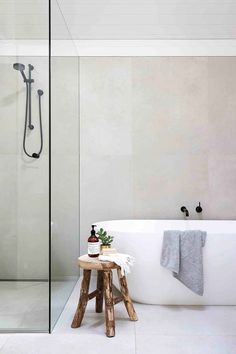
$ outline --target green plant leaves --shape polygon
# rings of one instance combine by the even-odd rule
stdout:
[[[97,234],[100,241],[101,241],[102,245],[110,245],[113,241],[114,237],[110,235],[108,235],[106,231],[102,228],[101,228],[95,233]]]

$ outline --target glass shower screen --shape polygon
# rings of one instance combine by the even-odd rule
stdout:
[[[0,178],[0,193],[1,197],[0,210],[0,331],[49,331],[49,4],[48,0],[34,1],[25,1],[21,0],[11,1],[1,1],[0,22],[0,160],[1,165]]]

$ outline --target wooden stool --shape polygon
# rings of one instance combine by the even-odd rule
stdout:
[[[129,295],[127,284],[126,277],[121,275],[121,268],[113,262],[109,262],[99,261],[98,258],[92,258],[85,255],[79,258],[79,265],[83,270],[83,278],[81,286],[79,303],[71,326],[73,328],[77,328],[81,326],[87,304],[88,301],[95,297],[96,297],[96,312],[101,313],[103,310],[103,296],[105,300],[106,333],[107,337],[115,337],[114,305],[122,301],[124,301],[125,306],[131,321],[137,321],[137,316],[131,299]],[[113,268],[117,270],[120,287],[121,295],[122,296],[113,298],[112,285],[112,272]],[[89,288],[92,269],[97,271],[97,289],[89,294]]]

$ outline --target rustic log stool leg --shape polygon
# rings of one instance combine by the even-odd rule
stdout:
[[[106,333],[107,337],[114,337],[115,335],[115,328],[114,309],[113,302],[112,283],[112,272],[111,270],[107,270],[103,272],[104,282],[104,290],[105,306],[106,326]]]
[[[114,305],[124,301],[130,320],[135,321],[138,319],[129,294],[126,277],[122,276],[120,267],[113,262],[108,261],[104,262],[96,258],[91,258],[87,255],[79,257],[79,265],[83,270],[83,278],[81,286],[79,303],[78,304],[71,327],[74,328],[80,327],[82,322],[88,301],[96,297],[96,312],[102,312],[103,306],[103,297],[105,301],[106,337],[115,337],[115,331]],[[112,270],[117,269],[121,293],[121,295],[113,298],[112,283]],[[97,288],[89,294],[89,288],[92,269],[97,271]]]
[[[98,269],[97,274],[97,285],[98,295],[96,297],[96,312],[98,313],[102,313],[103,309],[103,271],[99,271]]]
[[[121,275],[121,269],[117,269],[118,276],[120,287],[121,293],[122,293],[125,306],[130,319],[130,320],[135,321],[137,321],[138,320],[136,312],[135,312],[133,304],[129,294],[126,277]]]
[[[74,328],[80,327],[81,323],[83,319],[87,303],[89,299],[88,295],[90,282],[91,274],[91,270],[88,270],[84,269],[83,274],[83,278],[81,286],[79,303],[75,314],[74,317],[71,327]]]

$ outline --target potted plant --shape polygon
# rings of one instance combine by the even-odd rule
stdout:
[[[96,232],[101,243],[101,250],[107,249],[111,248],[111,244],[113,241],[114,237],[107,234],[107,232],[102,228],[100,228],[99,231]]]

